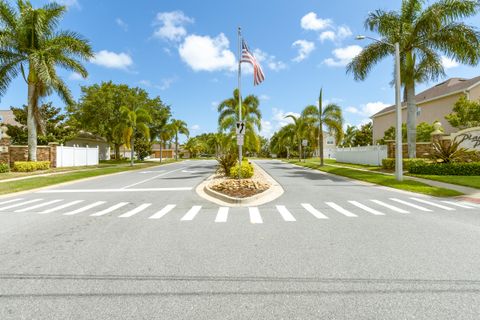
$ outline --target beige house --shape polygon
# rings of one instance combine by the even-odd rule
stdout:
[[[417,124],[423,122],[432,123],[436,121],[440,121],[446,133],[449,134],[455,132],[455,128],[451,127],[445,118],[445,116],[451,113],[455,103],[462,95],[466,95],[469,100],[480,100],[480,76],[471,79],[453,78],[447,80],[416,95],[417,111]],[[395,106],[390,106],[373,115],[371,118],[373,122],[373,142],[382,139],[386,130],[395,125]],[[402,103],[402,121],[406,124],[407,114],[406,103]]]

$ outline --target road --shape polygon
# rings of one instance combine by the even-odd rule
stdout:
[[[480,207],[454,200],[432,198],[359,183],[273,160],[257,162],[283,186],[285,193],[273,202],[258,207],[222,208],[199,197],[193,189],[215,169],[215,161],[189,161],[92,179],[0,199],[0,319],[331,319],[480,319]]]

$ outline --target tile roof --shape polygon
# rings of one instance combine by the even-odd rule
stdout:
[[[428,89],[416,95],[416,103],[419,104],[425,101],[429,100],[452,93],[464,90],[470,87],[475,84],[480,82],[480,76],[473,78],[469,79],[459,78],[451,78]],[[378,115],[389,112],[395,110],[395,105],[393,105],[383,109],[370,117],[372,118]],[[402,103],[403,106],[406,103]]]

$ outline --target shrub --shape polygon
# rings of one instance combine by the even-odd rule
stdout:
[[[241,178],[244,179],[250,178],[253,176],[254,172],[253,166],[249,163],[247,161],[243,161],[240,170],[241,174]],[[239,176],[239,167],[240,166],[236,165],[230,169],[230,177],[234,178],[238,178]]]
[[[28,172],[40,170],[46,170],[50,168],[50,161],[40,161],[36,162],[26,161],[17,161],[19,162],[14,162],[13,169],[13,171],[22,172]]]
[[[454,162],[464,162],[468,157],[468,153],[466,149],[459,146],[462,141],[435,141],[432,145],[432,153],[430,157],[437,162],[449,163]]]
[[[5,173],[10,171],[10,168],[8,163],[0,163],[0,173]]]
[[[229,175],[230,171],[230,170],[237,162],[237,157],[236,153],[232,152],[230,152],[222,155],[217,158],[217,162],[218,161],[220,166],[223,170],[225,173],[225,175]]]
[[[415,163],[410,167],[409,172],[413,174],[438,175],[444,175],[467,176],[480,176],[480,162],[472,162],[468,163]]]
[[[415,158],[411,159],[403,159],[403,169],[409,171],[410,168],[412,164],[414,164],[421,163],[419,164],[427,163],[427,159],[418,158]],[[395,168],[395,159],[393,158],[387,158],[382,160],[382,168],[390,170],[394,170]]]

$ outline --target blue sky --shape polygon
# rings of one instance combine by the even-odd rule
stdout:
[[[237,51],[237,26],[241,26],[246,40],[262,64],[267,79],[260,86],[254,87],[252,75],[247,71],[242,80],[243,95],[254,94],[260,97],[263,116],[263,135],[268,136],[287,122],[283,117],[289,113],[298,113],[306,105],[315,104],[321,86],[324,91],[324,102],[335,102],[343,108],[346,123],[356,125],[367,122],[370,115],[394,102],[394,90],[388,85],[392,77],[393,59],[386,59],[375,68],[366,81],[358,82],[345,73],[345,64],[368,43],[354,40],[356,34],[365,34],[363,23],[369,11],[377,9],[397,9],[402,1],[363,0],[343,0],[333,1],[295,0],[191,1],[181,0],[147,1],[61,0],[69,8],[60,28],[74,30],[89,39],[97,57],[86,64],[90,76],[86,80],[64,71],[59,72],[66,79],[75,97],[79,98],[80,86],[110,80],[144,88],[153,96],[160,96],[165,103],[171,105],[174,117],[187,121],[192,135],[214,131],[218,128],[216,107],[220,101],[231,96],[237,85],[235,66]],[[27,87],[21,78],[11,84],[6,95],[1,98],[0,109],[25,104]],[[465,66],[446,60],[445,64],[448,77],[473,77],[480,75],[480,69]],[[479,28],[480,24],[478,16],[468,22]],[[64,106],[55,95],[47,99],[53,100],[57,106]],[[432,84],[418,85],[418,91]],[[45,1],[32,1],[42,5]]]

